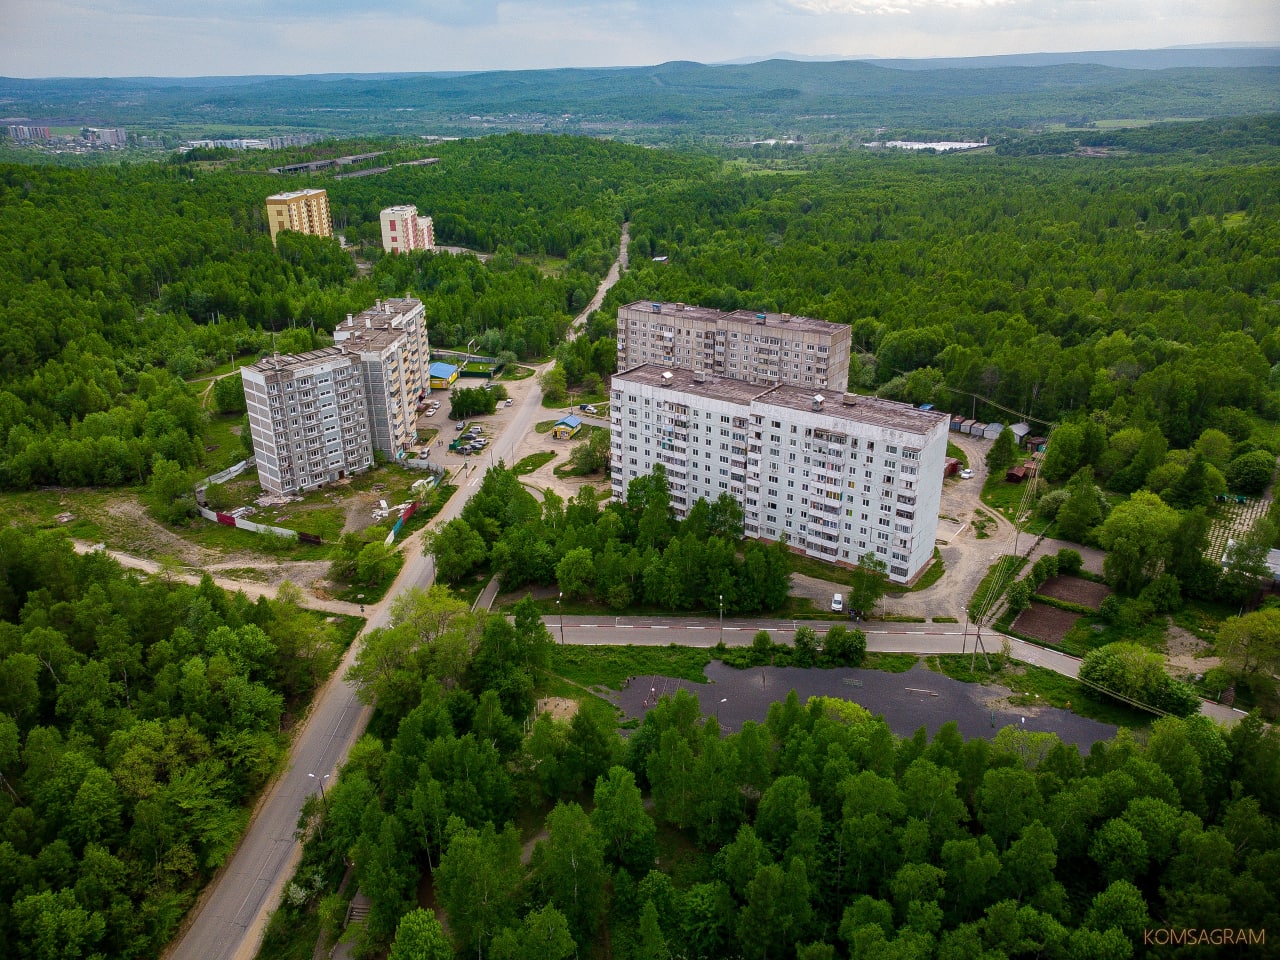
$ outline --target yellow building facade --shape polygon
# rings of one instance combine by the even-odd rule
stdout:
[[[307,189],[287,192],[269,196],[266,200],[266,209],[271,237],[274,245],[279,231],[286,230],[330,238],[333,234],[331,217],[326,191],[322,189]]]

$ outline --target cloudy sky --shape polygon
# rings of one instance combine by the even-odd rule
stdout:
[[[923,57],[1145,48],[1204,43],[1280,41],[1280,2],[1271,0],[395,0],[0,0],[0,75],[23,77],[68,76],[168,76],[467,70],[651,64],[676,59],[710,62],[785,52],[809,56]]]

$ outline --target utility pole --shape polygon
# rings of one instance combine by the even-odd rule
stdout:
[[[723,595],[719,594],[719,642],[723,645]]]
[[[559,618],[561,644],[565,646],[563,615],[563,611],[562,604],[563,594],[561,591],[556,602]]]

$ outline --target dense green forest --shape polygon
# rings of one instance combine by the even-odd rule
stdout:
[[[514,621],[473,612],[442,588],[401,597],[380,643],[365,648],[353,676],[379,708],[373,731],[357,745],[327,801],[304,813],[308,836],[300,877],[336,876],[347,856],[373,906],[357,945],[368,956],[392,942],[392,958],[467,956],[543,960],[573,956],[660,957],[1122,958],[1170,954],[1144,948],[1144,930],[1274,930],[1280,910],[1273,878],[1279,856],[1280,739],[1254,716],[1226,732],[1204,717],[1159,720],[1141,743],[1124,732],[1084,756],[1054,735],[1007,728],[991,739],[962,740],[952,724],[901,741],[859,706],[825,701],[775,703],[764,725],[749,723],[727,735],[684,691],[659,703],[624,743],[608,710],[588,699],[570,722],[544,713],[522,733],[536,679],[553,641],[528,599],[514,609]],[[277,919],[278,937],[312,904],[324,922],[340,929],[344,898],[304,889]],[[421,905],[429,902],[445,910],[449,935]]]
[[[666,476],[660,466],[652,475],[631,479],[625,504],[605,499],[589,485],[568,501],[546,489],[541,503],[521,485],[518,475],[501,464],[487,471],[478,493],[469,500],[460,517],[436,530],[424,544],[424,551],[436,556],[438,576],[447,583],[457,583],[478,567],[498,573],[507,592],[532,584],[557,584],[566,598],[591,597],[612,608],[623,609],[638,601],[663,610],[723,610],[733,615],[777,611],[786,602],[790,571],[789,553],[783,544],[766,545],[742,539],[743,507],[726,493],[712,503],[699,499],[682,522],[675,519]]]
[[[432,345],[462,346],[475,336],[481,350],[530,358],[548,353],[611,262],[626,202],[649,186],[706,173],[712,161],[568,138],[495,138],[439,146],[440,165],[398,168],[380,178],[317,182],[330,190],[337,230],[350,230],[354,241],[377,234],[378,210],[391,203],[416,202],[424,213],[435,214],[438,240],[494,253],[492,263],[445,255],[376,258],[366,277],[335,241],[287,234],[274,249],[265,228],[263,200],[269,193],[300,185],[245,168],[220,170],[189,163],[73,170],[9,165],[0,167],[0,487],[137,484],[160,458],[191,470],[203,460],[203,412],[194,391],[179,382],[237,356],[251,359],[273,348],[288,352],[319,346],[336,323],[382,296],[416,294],[427,302]],[[557,269],[542,270],[523,256],[565,258]],[[574,165],[589,161],[593,175],[581,177]]]
[[[102,552],[76,556],[68,540],[56,534],[4,529],[0,533],[0,933],[9,956],[39,960],[79,957],[155,957],[169,940],[200,887],[231,852],[248,820],[248,805],[276,770],[287,749],[287,730],[318,682],[331,672],[352,632],[299,607],[295,588],[282,588],[280,600],[251,602],[216,588],[208,578],[197,587],[127,574]]]

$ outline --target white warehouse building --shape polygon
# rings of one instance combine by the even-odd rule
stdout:
[[[659,462],[668,474],[673,507],[682,518],[698,498],[712,500],[727,492],[743,504],[746,535],[772,541],[785,538],[791,548],[820,560],[852,566],[869,551],[885,562],[892,583],[913,582],[933,558],[949,424],[948,415],[875,398],[837,392],[831,396],[788,384],[769,386],[646,364],[614,375],[611,386],[612,495],[623,501],[630,478],[649,474]]]

